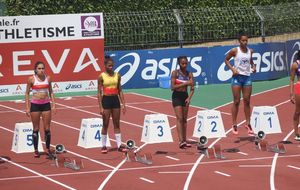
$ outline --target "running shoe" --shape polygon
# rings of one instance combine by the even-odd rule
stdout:
[[[232,128],[232,130],[233,134],[237,135],[238,134],[237,125],[233,125]]]
[[[184,141],[183,141],[179,143],[179,147],[180,149],[184,149],[188,146],[185,145],[188,144]]]
[[[128,152],[128,150],[125,146],[121,145],[118,149],[119,152]]]
[[[34,156],[35,158],[39,158],[40,156],[40,152],[39,154],[38,150],[35,150],[34,152]]]
[[[300,135],[298,134],[296,134],[294,138],[295,139],[293,140],[300,141]]]
[[[101,153],[104,154],[108,153],[108,150],[106,146],[103,146],[101,150]]]
[[[250,124],[246,125],[245,126],[245,127],[248,131],[248,135],[253,136],[254,134],[254,133]]]

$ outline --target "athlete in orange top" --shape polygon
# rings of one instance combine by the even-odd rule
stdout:
[[[50,151],[51,134],[50,131],[51,115],[51,111],[50,98],[52,102],[52,111],[56,114],[54,95],[52,89],[50,76],[46,76],[45,71],[45,65],[41,62],[36,62],[34,69],[35,74],[28,78],[25,96],[26,106],[26,115],[31,118],[33,126],[33,143],[35,152],[34,153],[34,157],[40,157],[38,150],[38,145],[40,122],[40,117],[42,117],[43,124],[44,128],[46,145],[48,155],[52,158],[53,157]],[[29,100],[30,94],[30,90],[32,90],[32,96],[31,101]]]
[[[104,63],[105,67],[105,72],[101,73],[98,79],[98,99],[100,111],[100,114],[102,114],[103,122],[103,127],[101,132],[102,140],[102,148],[101,153],[107,153],[108,151],[106,145],[108,128],[110,117],[111,115],[113,122],[115,135],[118,148],[118,151],[124,152],[128,151],[121,143],[120,119],[120,109],[121,107],[124,115],[126,110],[124,96],[121,87],[121,76],[117,73],[113,71],[114,62],[111,57],[107,56],[106,55]]]

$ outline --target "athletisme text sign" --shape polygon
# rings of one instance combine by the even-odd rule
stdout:
[[[73,81],[82,81],[91,80],[91,76],[96,79],[103,67],[104,51],[104,38],[103,17],[103,13],[90,13],[88,14],[49,15],[36,16],[0,17],[0,77],[1,75],[0,85],[8,89],[7,95],[14,95],[14,87],[26,83],[28,77],[34,74],[33,70],[35,62],[40,61],[46,63],[46,74],[51,75],[54,82]]]

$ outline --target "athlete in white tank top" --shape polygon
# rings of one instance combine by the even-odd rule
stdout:
[[[247,52],[241,52],[243,51],[239,48],[241,47],[237,47],[237,53],[235,57],[234,58],[234,67],[238,72],[241,76],[242,75],[250,76],[251,72],[251,63],[250,65],[251,57],[251,52],[249,48],[247,48]]]

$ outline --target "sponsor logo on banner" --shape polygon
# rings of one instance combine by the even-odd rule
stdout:
[[[97,86],[95,85],[96,81],[88,81],[88,87],[85,88],[85,90],[89,91],[93,91],[97,90]]]
[[[101,30],[100,15],[95,15],[97,16],[81,16],[81,21],[82,37],[100,36],[101,36]]]
[[[9,89],[7,88],[5,88],[1,89],[0,87],[0,94],[5,93],[9,93]]]
[[[53,92],[55,93],[59,93],[63,92],[63,89],[59,86],[62,86],[57,83],[53,83],[52,88]]]
[[[12,95],[24,95],[25,93],[25,85],[20,85],[20,84],[16,86],[15,91],[12,92]]]
[[[152,59],[149,58],[145,60],[145,63],[141,64],[141,55],[135,52],[131,52],[124,55],[118,59],[119,65],[115,70],[116,72],[121,73],[122,80],[121,81],[121,86],[127,83],[139,73],[141,78],[146,81],[156,80],[161,77],[171,76],[171,71],[177,69],[178,67],[177,61],[177,57],[168,57]],[[193,70],[193,74],[194,78],[201,76],[206,76],[206,72],[202,72],[202,69],[199,63],[202,61],[202,56],[192,56],[187,58],[190,65]],[[111,54],[112,57],[116,56],[115,54]],[[138,68],[141,66],[142,68]]]
[[[296,41],[292,47],[292,53],[293,51],[292,56],[290,60],[290,64],[291,66],[296,59],[296,55],[297,53],[300,49],[300,43],[298,40],[297,43]]]
[[[77,89],[81,89],[82,88],[82,84],[68,84],[65,88],[65,90]]]

